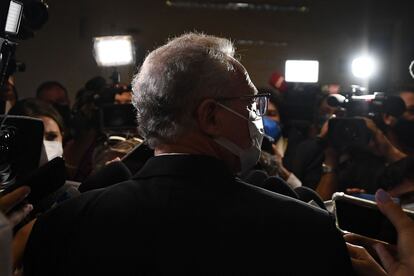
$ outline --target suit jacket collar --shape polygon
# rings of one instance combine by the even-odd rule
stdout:
[[[132,179],[146,178],[154,176],[168,175],[171,176],[194,176],[196,177],[211,176],[223,178],[234,179],[234,176],[226,164],[222,161],[213,157],[205,155],[163,155],[150,158],[143,167]]]

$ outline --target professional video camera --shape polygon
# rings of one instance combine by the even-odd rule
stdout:
[[[18,40],[27,39],[34,36],[34,31],[40,29],[48,19],[48,6],[41,0],[2,0],[0,3],[0,89],[3,89],[10,75],[12,75],[17,71],[25,71],[25,64],[17,61],[15,55]]]
[[[136,126],[135,111],[132,104],[115,104],[117,101],[117,97],[125,93],[126,94],[131,93],[131,87],[118,84],[108,84],[104,78],[100,77],[94,77],[86,83],[84,89],[78,92],[73,109],[73,117],[72,122],[76,132],[79,129],[85,128],[87,123],[89,124],[88,128],[92,127],[99,131],[107,136],[114,135],[125,136],[136,135]]]
[[[351,91],[346,93],[330,95],[327,99],[328,106],[335,107],[342,111],[343,117],[332,118],[329,122],[328,140],[337,150],[344,150],[350,147],[365,147],[369,142],[371,138],[371,133],[362,117],[370,118],[381,128],[383,114],[387,114],[398,118],[405,110],[405,105],[401,98],[397,96],[387,95],[382,92],[375,92],[371,94],[367,93],[364,89],[358,86],[353,86]]]
[[[58,158],[39,168],[41,155],[44,150],[42,147],[43,141],[43,124],[41,120],[23,116],[13,116],[5,114],[0,116],[0,194],[7,193],[23,184],[32,187],[32,192],[29,201],[34,202],[53,191],[57,188],[56,183],[63,186],[65,169],[63,160]],[[48,18],[48,6],[41,0],[2,0],[0,3],[0,93],[6,88],[9,77],[17,71],[22,71],[24,65],[16,61],[15,55],[17,46],[19,40],[31,38],[34,34],[34,31],[41,28]],[[50,186],[46,183],[48,179],[53,182]]]

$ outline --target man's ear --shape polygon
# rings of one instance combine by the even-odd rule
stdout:
[[[217,116],[218,105],[215,100],[210,99],[206,99],[201,102],[196,110],[196,119],[198,123],[199,129],[204,133],[210,136],[215,137],[219,136],[221,132],[220,129],[220,123]]]

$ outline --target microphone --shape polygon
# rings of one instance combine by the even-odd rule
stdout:
[[[267,173],[265,171],[261,170],[252,170],[245,178],[244,176],[244,181],[255,186],[262,187],[265,180],[269,177]]]
[[[282,179],[281,178],[276,176],[271,176],[273,177],[268,177],[264,182],[262,188],[263,188],[270,191],[284,195],[292,198],[299,199],[299,197],[297,193]]]
[[[132,175],[130,171],[123,162],[119,161],[114,161],[105,166],[89,177],[80,185],[78,190],[83,193],[87,191],[107,187],[129,179],[130,179]]]
[[[332,94],[328,96],[326,100],[327,104],[332,107],[339,107],[344,105],[346,101],[346,97],[340,94]]]
[[[326,210],[325,204],[324,203],[321,197],[312,189],[308,187],[304,186],[301,186],[294,189],[294,190],[298,196],[299,200],[309,203],[310,201],[314,201],[319,207],[325,210]]]

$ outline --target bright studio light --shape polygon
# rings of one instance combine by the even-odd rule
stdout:
[[[314,83],[318,82],[319,68],[319,62],[315,60],[287,60],[285,64],[285,78],[287,82],[297,82],[310,83]]]
[[[134,48],[131,36],[107,36],[105,37],[94,37],[94,55],[98,66],[111,67],[126,65],[134,63]]]
[[[377,64],[375,60],[372,57],[368,56],[360,56],[362,57],[355,58],[352,62],[352,72],[354,76],[358,78],[367,79],[374,75],[377,69]]]

